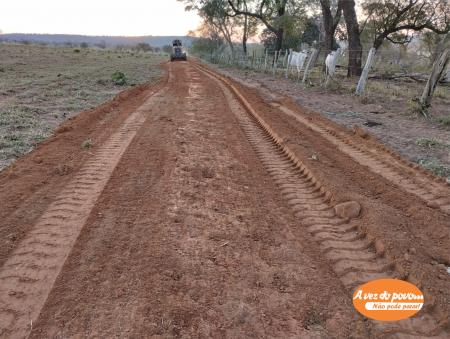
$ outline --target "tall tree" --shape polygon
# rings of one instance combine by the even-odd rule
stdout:
[[[258,26],[258,21],[256,18],[248,16],[247,14],[244,14],[242,20],[242,46],[244,54],[247,54],[247,42],[250,37],[256,34]],[[242,0],[245,11],[248,11],[247,1],[246,0]]]
[[[374,27],[375,35],[373,43],[373,47],[378,50],[386,39],[394,44],[401,44],[410,42],[414,32],[425,30],[429,30],[439,34],[444,34],[450,31],[450,7],[447,0],[365,0],[362,6],[363,10],[370,20],[370,24]]]
[[[349,45],[348,48],[348,69],[347,76],[360,76],[362,69],[361,70],[362,55],[362,47],[360,39],[360,30],[355,9],[355,0],[340,0],[346,24],[348,40]]]
[[[324,31],[325,34],[323,46],[327,55],[333,48],[336,29],[339,23],[342,16],[342,0],[341,0],[336,3],[336,1],[324,0],[320,0],[320,5],[322,14]],[[333,13],[333,8],[331,7],[336,7],[334,16]]]
[[[286,14],[286,7],[289,0],[265,0],[251,1],[251,2],[243,0],[228,0],[231,10],[230,16],[246,15],[258,19],[265,25],[267,29],[275,34],[276,38],[276,43],[275,48],[278,50],[282,48],[284,29],[283,21]]]
[[[380,48],[385,40],[395,44],[405,44],[410,42],[414,36],[414,33],[426,30],[432,31],[439,34],[445,34],[449,32],[450,28],[450,8],[447,0],[365,0],[362,7],[374,32],[373,47],[369,53],[370,57],[366,63],[357,87],[356,94],[361,95],[364,90],[370,68],[377,50]]]
[[[234,50],[233,37],[236,31],[236,22],[235,18],[228,16],[226,10],[227,2],[224,0],[210,0],[203,3],[199,10],[200,15],[210,26],[215,27],[225,40],[227,42],[231,52],[234,56]]]
[[[237,32],[238,24],[237,19],[228,15],[228,9],[227,11],[228,4],[227,0],[177,0],[186,4],[185,11],[197,10],[201,18],[203,19],[204,27],[208,27],[208,30],[213,30],[218,34],[226,41],[231,52],[233,55],[235,50],[233,41]]]

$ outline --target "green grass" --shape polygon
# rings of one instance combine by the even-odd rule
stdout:
[[[446,117],[441,117],[436,119],[439,124],[446,126],[450,126],[450,116],[444,116]]]
[[[84,140],[81,146],[82,146],[83,149],[88,149],[92,148],[93,144],[92,138],[91,140],[90,138],[85,140]]]
[[[418,146],[432,148],[432,147],[445,145],[445,144],[438,140],[434,138],[421,138],[416,140],[416,143]]]
[[[427,159],[419,159],[418,164],[438,176],[445,177],[450,181],[450,168],[441,164],[440,164],[435,161]]]

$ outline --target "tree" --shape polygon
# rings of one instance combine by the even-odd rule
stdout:
[[[234,0],[228,0],[231,11],[230,16],[236,16],[245,15],[260,20],[270,32],[274,33],[276,37],[275,49],[279,51],[282,47],[284,31],[284,27],[283,22],[285,17],[288,0],[260,0],[256,1]]]
[[[171,54],[172,52],[172,46],[170,45],[165,45],[162,47],[162,51],[168,54]]]
[[[211,27],[216,29],[222,36],[227,42],[231,52],[234,56],[234,51],[233,36],[235,35],[236,25],[236,19],[228,15],[227,10],[227,0],[208,0],[200,9],[200,14],[203,18]]]
[[[208,30],[207,26],[203,25],[201,29],[203,37],[199,37],[194,39],[190,47],[190,51],[195,54],[210,54],[223,49],[224,45],[224,41],[222,37],[216,32],[212,30]]]
[[[145,43],[139,43],[133,48],[137,51],[141,51],[146,52],[153,51],[153,48],[149,45],[151,44]]]
[[[402,44],[410,42],[415,31],[429,30],[439,34],[444,34],[450,31],[450,7],[447,0],[365,0],[362,7],[375,31],[375,35],[373,43],[373,47],[378,50],[386,39],[394,44]]]
[[[360,38],[361,32],[359,26],[355,9],[355,0],[340,0],[343,12],[346,25],[348,41],[349,44],[348,49],[348,65],[347,76],[357,76],[361,75],[362,49]]]
[[[242,43],[243,53],[247,55],[247,44],[248,38],[256,34],[258,26],[258,22],[256,18],[245,15],[247,14],[243,15],[243,22],[242,39]],[[245,10],[248,10],[247,4],[246,0],[243,0]]]
[[[322,15],[323,21],[323,25],[325,36],[323,46],[327,54],[333,49],[335,32],[341,18],[342,14],[342,0],[337,2],[328,0],[320,0],[320,4]],[[336,5],[335,13],[333,16],[332,9],[332,5]]]
[[[227,0],[177,0],[186,4],[185,10],[189,11],[193,10],[197,10],[200,16],[208,28],[213,30],[221,36],[227,43],[232,54],[234,54],[234,47],[233,40],[236,33],[236,29],[238,25],[236,18],[229,15],[228,12],[229,9]]]
[[[431,31],[427,31],[422,36],[422,41],[426,46],[430,55],[430,61],[429,66],[430,64],[430,68],[436,60],[446,47],[450,48],[450,32],[443,35],[437,34]]]
[[[372,57],[367,61],[357,87],[356,94],[360,96],[363,92],[367,81],[368,73],[377,51],[382,45],[385,40],[395,44],[406,44],[412,41],[415,33],[428,30],[440,34],[445,34],[449,32],[450,28],[450,8],[447,0],[365,0],[362,6],[363,10],[374,33],[373,46],[369,53]]]
[[[300,37],[300,41],[303,43],[308,43],[306,44],[312,45],[320,40],[320,31],[316,23],[312,19],[308,19],[305,24],[305,27]]]

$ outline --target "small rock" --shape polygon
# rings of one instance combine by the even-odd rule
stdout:
[[[417,250],[416,252],[416,249],[413,247],[409,249],[409,252],[412,254],[416,254]]]
[[[213,178],[215,177],[215,173],[214,169],[210,168],[203,168],[202,170],[202,174],[203,178]]]
[[[374,127],[382,125],[383,124],[375,121],[370,120],[368,120],[364,123],[362,124],[368,127]]]
[[[367,132],[363,129],[357,125],[354,125],[353,128],[353,133],[358,136],[362,138],[367,138],[368,136]]]
[[[407,261],[411,260],[410,259],[410,255],[407,253],[404,254],[404,259]]]
[[[361,206],[358,202],[354,201],[348,201],[350,202],[345,202],[337,205],[334,207],[336,215],[342,218],[346,219],[350,219],[355,218],[359,216],[361,211]]]

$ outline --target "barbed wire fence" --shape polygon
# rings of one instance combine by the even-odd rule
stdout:
[[[292,50],[282,50],[278,51],[272,50],[255,49],[248,54],[240,53],[211,53],[211,55],[203,55],[202,57],[212,63],[241,69],[245,69],[263,73],[278,78],[284,77],[305,85],[318,85],[326,88],[329,82],[325,70],[325,63],[328,53],[312,48],[302,50],[308,56],[300,69],[291,64]],[[437,60],[434,64],[430,62],[430,57],[420,52],[409,53],[402,49],[381,49],[376,52],[372,49],[366,49],[362,51],[362,66],[367,68],[366,78],[361,77],[355,85],[355,94],[360,95],[364,94],[365,82],[373,79],[382,80],[406,80],[425,84],[429,82],[435,67],[439,66]],[[338,83],[342,79],[347,78],[348,58],[349,49],[343,49],[338,55],[336,61],[336,67],[331,77],[331,82]],[[448,85],[450,81],[450,70],[448,66],[449,62],[444,60],[443,68],[439,73],[438,78],[430,87],[435,88],[438,81]],[[371,53],[370,65],[366,65],[367,59]]]

